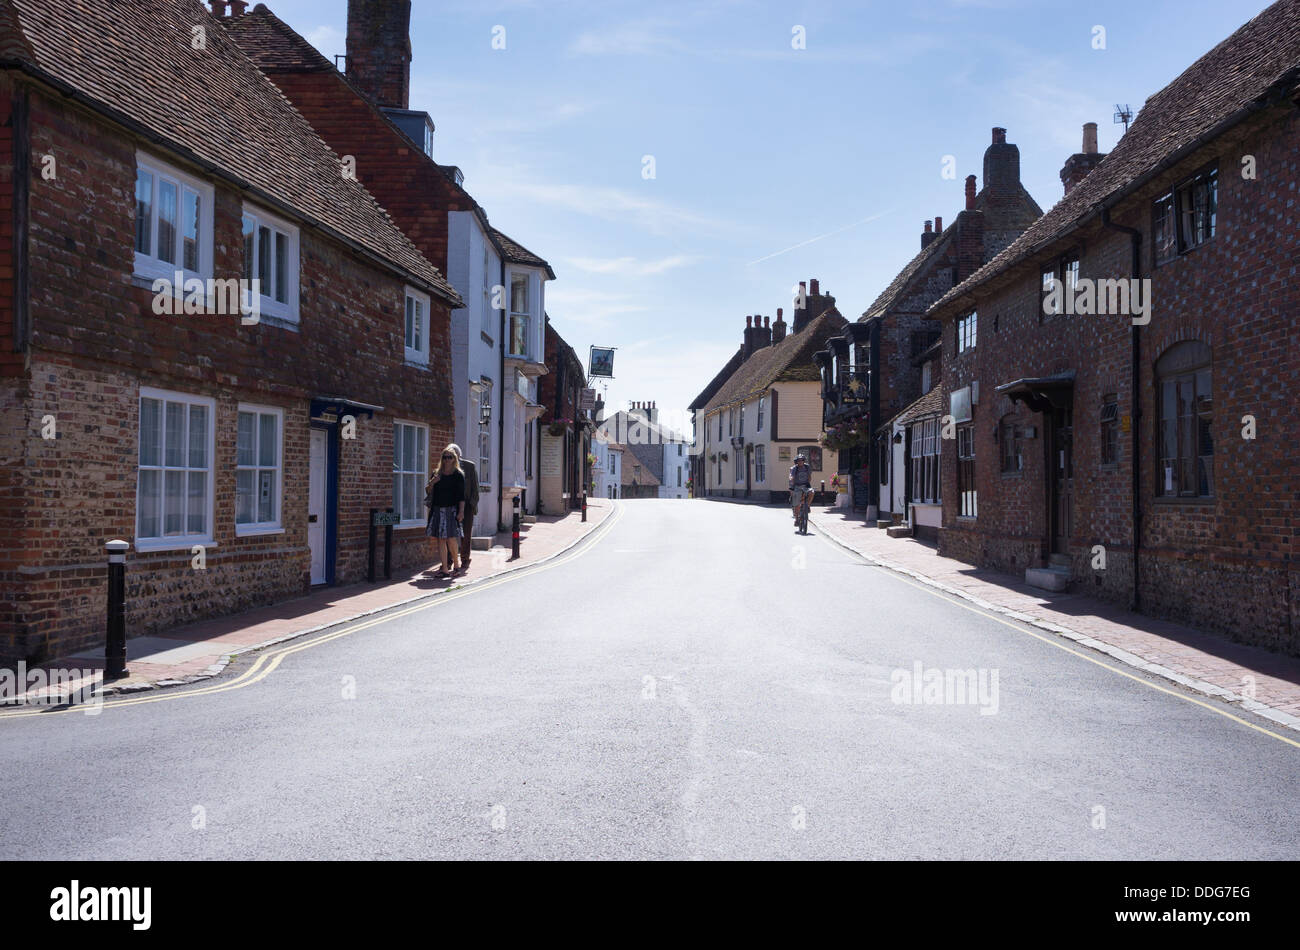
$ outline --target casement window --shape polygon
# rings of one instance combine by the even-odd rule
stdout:
[[[1204,498],[1213,496],[1212,376],[1210,347],[1198,341],[1187,341],[1173,345],[1157,360],[1155,368],[1159,421],[1158,444],[1157,497],[1176,498]]]
[[[259,209],[245,206],[242,214],[243,267],[242,276],[246,282],[258,281],[260,313],[294,323],[298,322],[299,256],[299,232],[297,228]],[[253,307],[251,284],[246,283],[245,305]]]
[[[211,278],[213,268],[213,221],[214,191],[212,186],[148,156],[137,154],[135,242],[134,274],[152,281],[161,278],[174,281],[178,269],[187,278]]]
[[[758,399],[757,410],[757,427],[755,431],[762,432],[764,423],[765,407],[765,395],[760,395]]]
[[[1110,394],[1103,397],[1099,423],[1100,445],[1100,463],[1105,466],[1114,466],[1118,464],[1119,452],[1119,439],[1118,408],[1117,395]]]
[[[1022,430],[1012,418],[1004,418],[1000,426],[1001,470],[1003,474],[1020,473],[1023,469]]]
[[[738,449],[733,452],[734,456],[734,476],[737,483],[743,482],[744,478],[744,469],[745,463],[743,450]]]
[[[533,477],[533,455],[534,433],[535,423],[531,421],[525,424],[524,463],[525,479]]]
[[[958,353],[963,353],[974,348],[976,344],[977,312],[973,311],[958,318],[956,322],[956,344]]]
[[[810,473],[818,473],[822,471],[823,465],[822,449],[820,446],[808,445],[798,447],[795,454],[803,454],[808,459]]]
[[[279,409],[240,405],[237,419],[235,521],[237,535],[282,531],[281,512],[282,482],[282,426],[283,412]]]
[[[215,402],[208,398],[141,388],[139,404],[139,432],[136,550],[155,550],[213,544],[213,475]]]
[[[491,472],[492,419],[493,405],[492,383],[490,379],[483,378],[478,396],[479,410],[477,432],[477,444],[478,476],[481,485],[490,485],[492,481]],[[529,462],[531,456],[526,449]]]
[[[400,515],[402,527],[423,524],[425,515],[424,490],[428,477],[427,453],[428,437],[428,427],[414,423],[394,422],[393,487],[393,508]]]
[[[1041,287],[1039,317],[1040,321],[1043,315],[1057,315],[1065,312],[1065,299],[1076,293],[1079,285],[1080,269],[1080,257],[1078,251],[1071,251],[1043,267],[1041,271]],[[1058,281],[1060,285],[1056,298],[1060,303],[1048,299]]]
[[[767,477],[766,470],[765,445],[756,445],[754,450],[755,468],[755,481],[760,484],[765,482]],[[678,472],[678,487],[681,487],[681,471],[679,467]]]
[[[482,294],[483,298],[482,313],[482,332],[488,336],[494,338],[497,332],[497,311],[493,308],[491,299],[492,277],[494,270],[490,250],[485,246],[483,251],[482,270]]]
[[[508,340],[508,354],[514,356],[526,356],[528,351],[529,331],[531,313],[529,279],[527,274],[512,273],[510,285],[510,324]]]
[[[427,295],[408,287],[405,291],[404,300],[404,341],[404,354],[407,362],[425,365],[429,364],[429,313],[430,299]]]
[[[940,419],[933,418],[918,421],[910,426],[912,478],[911,499],[913,503],[939,504],[941,500],[940,491]]]
[[[1217,224],[1217,166],[1203,170],[1175,186],[1154,200],[1152,208],[1153,251],[1156,263],[1164,263],[1205,243],[1214,236]]]
[[[977,516],[977,504],[975,474],[975,430],[973,425],[966,425],[956,428],[957,455],[957,485],[959,497],[959,516],[973,518]]]
[[[723,437],[723,414],[719,412],[718,417],[718,438],[720,442]]]
[[[728,436],[735,436],[735,426],[736,412],[734,408],[731,408],[728,413]]]
[[[743,436],[745,431],[744,422],[744,404],[742,403],[739,408],[739,415],[738,430],[739,434]]]
[[[677,469],[677,487],[682,487],[682,483],[683,477],[682,470],[679,466]]]

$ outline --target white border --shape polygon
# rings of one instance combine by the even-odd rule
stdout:
[[[215,547],[215,501],[216,485],[215,432],[217,427],[216,402],[212,397],[140,386],[137,393],[136,445],[135,450],[137,485],[132,527],[135,551],[144,553],[158,551],[188,550],[195,545],[206,547]],[[139,497],[140,485],[139,441],[140,437],[140,400],[146,398],[177,401],[193,404],[204,405],[209,409],[207,456],[209,460],[208,472],[207,521],[210,529],[205,536],[195,535],[165,536],[145,539],[138,538],[140,501]]]
[[[235,460],[232,469],[236,474],[235,494],[237,519],[237,477],[241,467],[238,462],[238,414],[244,412],[276,415],[278,419],[277,472],[275,518],[274,522],[256,522],[244,525],[234,520],[236,537],[250,537],[272,535],[285,533],[283,484],[284,479],[285,453],[284,409],[279,407],[241,402],[237,405],[235,435]],[[255,464],[254,469],[263,467]]]

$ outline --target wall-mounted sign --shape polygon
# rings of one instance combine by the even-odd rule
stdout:
[[[614,347],[599,347],[592,345],[590,349],[589,366],[589,377],[596,377],[613,378],[613,369]]]
[[[954,422],[959,423],[970,421],[972,417],[971,408],[971,393],[970,386],[951,392],[950,411]]]
[[[590,411],[595,409],[596,397],[596,390],[593,388],[585,388],[581,390],[579,405],[580,411]]]

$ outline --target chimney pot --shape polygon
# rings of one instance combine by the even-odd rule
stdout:
[[[766,316],[764,318],[764,328],[770,328],[770,317]]]
[[[813,296],[819,295],[819,279],[810,279],[810,291]]]
[[[1001,127],[993,127],[992,132],[992,144],[1005,144],[1006,140],[1006,129]]]
[[[935,230],[935,234],[941,234],[943,230],[942,219],[940,216],[935,216],[934,220]]]
[[[927,219],[924,223],[924,233],[932,233],[932,221]]]
[[[777,320],[779,323],[782,319],[783,312],[783,308],[777,308]]]
[[[1097,129],[1097,123],[1093,122],[1084,123],[1083,130],[1083,146],[1082,150],[1084,154],[1095,154],[1098,152]]]
[[[966,210],[974,210],[976,201],[976,176],[972,174],[966,177],[965,184]]]
[[[747,328],[752,326],[752,315],[746,315],[746,326]]]
[[[248,4],[245,0],[229,0],[230,12],[231,16],[236,17],[244,15],[246,11]]]
[[[227,0],[209,0],[209,5],[213,16],[219,19],[223,18],[227,15],[228,9],[228,5]]]

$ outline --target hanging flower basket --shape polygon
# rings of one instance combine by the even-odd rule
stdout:
[[[861,446],[871,445],[872,437],[866,423],[846,422],[829,427],[819,440],[823,447],[837,451],[841,451]]]
[[[556,437],[562,436],[568,429],[572,422],[572,420],[565,418],[557,418],[548,423],[547,430],[550,435]]]
[[[718,453],[714,452],[709,455],[709,460],[711,463],[717,461],[718,457]]]

